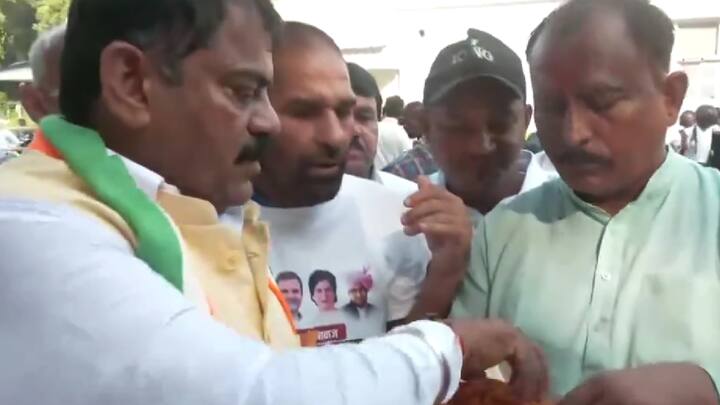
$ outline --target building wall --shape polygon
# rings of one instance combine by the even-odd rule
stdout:
[[[399,93],[406,101],[421,100],[424,80],[435,56],[446,45],[465,38],[467,29],[471,27],[489,32],[502,40],[522,56],[531,31],[559,4],[560,0],[276,0],[275,4],[285,19],[303,21],[316,25],[328,32],[345,51],[346,59],[356,62],[378,74],[385,97]],[[674,57],[677,69],[686,69],[691,78],[691,86],[686,108],[693,108],[702,103],[709,102],[720,106],[720,48],[720,0],[654,0],[655,4],[662,8],[678,25],[678,45]],[[715,34],[712,45],[707,38],[714,26]]]

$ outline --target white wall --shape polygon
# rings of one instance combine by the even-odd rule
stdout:
[[[421,100],[424,80],[437,53],[446,45],[465,38],[467,29],[471,27],[489,32],[502,40],[522,56],[531,31],[559,4],[561,0],[275,0],[276,6],[285,19],[305,21],[321,28],[335,38],[341,48],[366,48],[375,47],[383,50],[373,53],[347,53],[346,58],[370,69],[396,70],[399,76],[384,88],[384,96],[399,94],[407,101]],[[677,21],[720,18],[720,0],[655,0],[654,2]],[[720,63],[714,63],[711,67],[692,70],[701,72],[706,81],[716,77],[720,82]],[[701,102],[710,101],[720,105],[720,83],[714,100],[702,100],[697,97],[689,101],[690,109]],[[690,81],[696,84],[694,94],[705,94],[708,84],[700,83],[701,77]],[[424,36],[420,36],[420,30],[424,30]]]

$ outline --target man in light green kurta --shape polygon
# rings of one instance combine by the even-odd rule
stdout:
[[[482,315],[510,320],[544,348],[550,364],[553,394],[566,395],[560,405],[650,405],[719,404],[715,386],[720,383],[720,172],[700,166],[662,147],[665,128],[676,120],[688,83],[683,73],[668,73],[673,36],[671,20],[645,0],[572,0],[550,16],[535,33],[528,50],[535,95],[538,127],[546,150],[562,177],[501,205],[486,217],[474,240],[473,265],[453,306],[453,316]]]
[[[550,360],[554,393],[565,393],[598,371],[631,367],[658,361],[684,360],[703,365],[720,381],[720,283],[718,237],[720,226],[720,173],[693,164],[672,152],[637,200],[613,217],[578,198],[561,179],[517,197],[488,216],[475,241],[475,264],[454,307],[454,315],[482,314],[511,320],[544,348]]]

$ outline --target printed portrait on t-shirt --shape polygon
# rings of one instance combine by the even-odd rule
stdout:
[[[349,273],[348,278],[348,290],[349,302],[341,308],[345,315],[355,320],[364,319],[368,319],[374,316],[378,316],[382,317],[382,314],[377,307],[368,301],[368,296],[370,291],[373,287],[373,277],[368,268],[364,268],[361,270]]]
[[[312,272],[308,280],[309,292],[311,296],[311,301],[315,304],[317,311],[311,322],[318,333],[318,342],[322,344],[339,342],[347,339],[347,326],[344,321],[341,312],[337,307],[338,296],[337,291],[337,279],[334,274],[326,270],[318,269]]]
[[[299,311],[302,304],[304,290],[301,278],[295,272],[289,271],[278,273],[276,278],[276,282],[280,291],[283,295],[291,310],[294,318],[297,322],[302,320],[302,313]]]
[[[315,270],[310,276],[309,281],[309,285],[312,296],[311,297],[312,302],[317,306],[320,312],[327,312],[336,311],[337,295],[337,284],[336,277],[331,273],[325,270]]]
[[[264,206],[260,218],[270,226],[271,244],[268,264],[275,279],[282,272],[293,272],[299,276],[304,288],[296,294],[286,293],[289,303],[302,317],[296,321],[297,332],[317,336],[316,343],[322,345],[361,340],[385,334],[389,325],[406,317],[414,304],[427,271],[430,253],[423,236],[407,237],[400,219],[407,209],[404,203],[405,197],[380,184],[352,176],[344,176],[339,194],[332,200],[307,207],[283,208]],[[290,288],[299,286],[295,279],[287,283]]]

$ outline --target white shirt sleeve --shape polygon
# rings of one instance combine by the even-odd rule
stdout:
[[[0,403],[17,405],[56,404],[91,405],[100,404],[145,405],[208,405],[423,404],[432,404],[440,389],[442,376],[436,354],[424,340],[412,335],[402,334],[373,339],[361,344],[275,353],[261,342],[237,335],[194,308],[184,297],[133,255],[126,241],[97,221],[68,207],[24,201],[0,200],[0,360]],[[441,349],[449,357],[454,379],[458,378],[461,360],[457,345]],[[449,328],[433,328],[445,340],[455,338]]]

